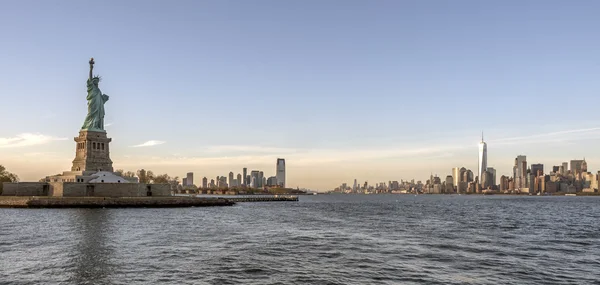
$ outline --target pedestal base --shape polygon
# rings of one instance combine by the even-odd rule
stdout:
[[[107,137],[106,132],[93,131],[87,130],[81,130],[78,137],[74,138],[76,145],[76,156],[74,160],[71,171],[81,171],[85,172],[90,171],[94,172],[101,171],[106,171],[113,172],[112,160],[110,159],[109,152],[109,144],[112,139]]]

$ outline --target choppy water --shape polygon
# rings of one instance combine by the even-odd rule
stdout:
[[[0,284],[6,284],[355,284],[600,284],[600,197],[545,197],[369,195],[361,196],[303,196],[299,202],[242,203],[232,207],[210,208],[143,209],[0,209]]]

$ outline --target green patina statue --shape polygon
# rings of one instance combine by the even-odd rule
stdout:
[[[104,119],[105,113],[104,106],[105,102],[109,100],[109,96],[101,92],[98,86],[100,80],[99,76],[92,76],[94,61],[93,57],[89,62],[90,66],[89,78],[87,81],[87,88],[88,112],[82,127],[83,130],[95,131],[99,131],[104,132]]]

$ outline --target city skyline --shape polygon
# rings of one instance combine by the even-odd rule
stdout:
[[[432,172],[444,178],[454,166],[465,166],[477,174],[479,131],[484,130],[488,150],[487,165],[496,169],[497,176],[513,175],[514,157],[526,154],[528,162],[547,165],[586,157],[589,169],[600,169],[600,154],[593,150],[600,140],[600,117],[592,103],[600,90],[599,39],[594,36],[600,21],[595,12],[600,9],[600,2],[583,1],[578,5],[546,1],[507,1],[488,3],[467,0],[433,4],[420,1],[379,2],[345,1],[342,10],[337,2],[266,2],[262,4],[221,1],[184,2],[180,6],[165,2],[105,1],[93,10],[111,20],[90,31],[86,23],[90,6],[79,1],[39,2],[33,10],[27,2],[0,3],[0,24],[6,27],[0,52],[0,93],[5,107],[0,114],[0,163],[28,182],[68,169],[72,159],[72,140],[85,117],[85,80],[90,56],[103,63],[93,71],[104,77],[101,90],[111,96],[106,105],[105,127],[112,135],[111,156],[115,168],[128,170],[147,169],[176,176],[191,172],[210,177],[227,174],[233,169],[270,169],[277,158],[286,157],[286,187],[326,190],[336,187],[342,181],[387,181],[391,178],[426,180]],[[575,102],[575,108],[563,103],[568,100]]]

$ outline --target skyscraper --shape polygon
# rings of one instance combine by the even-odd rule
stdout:
[[[243,168],[243,180],[242,184],[243,186],[247,186],[248,182],[247,168]]]
[[[484,141],[483,135],[483,131],[481,141],[479,144],[479,160],[478,175],[481,182],[482,175],[486,172],[487,168],[487,145]]]
[[[252,170],[250,174],[250,183],[249,183],[251,188],[257,188],[259,187],[258,183],[259,179],[259,171],[255,170]]]
[[[453,184],[456,188],[458,186],[458,182],[461,181],[460,172],[460,168],[456,167],[452,169]]]
[[[496,177],[496,170],[492,167],[488,167],[487,170],[491,175],[492,176],[491,179],[491,185],[495,186],[497,185],[496,182],[497,184]]]
[[[531,175],[532,173],[535,177],[539,176],[543,176],[544,172],[544,168],[543,164],[532,164],[531,167]],[[539,172],[541,173],[538,173]]]
[[[515,183],[515,188],[519,189],[522,188],[526,188],[526,177],[527,165],[526,156],[522,155],[518,155],[515,160],[515,165],[513,168],[513,175]]]
[[[463,167],[462,166],[459,170],[459,182],[468,182],[467,171],[467,169]]]
[[[183,186],[189,186],[194,185],[193,180],[193,172],[188,172],[187,174],[186,181],[186,185]]]
[[[570,163],[570,169],[573,174],[581,173],[582,171],[582,165],[584,161],[585,160],[571,160]]]
[[[568,171],[569,170],[568,163],[569,162],[562,162],[563,172],[561,174],[565,175]]]
[[[208,184],[207,177],[204,177],[202,180],[202,188],[204,188],[204,189],[208,187]]]
[[[235,186],[233,182],[234,178],[234,173],[230,171],[228,175],[228,182],[229,188],[233,187]]]
[[[276,176],[278,185],[284,188],[286,187],[286,177],[285,168],[285,159],[279,158],[277,159],[276,168]]]
[[[266,185],[269,186],[276,186],[277,184],[276,177],[274,176],[272,176],[268,178],[267,181]]]
[[[242,186],[243,183],[241,174],[238,173],[237,176],[237,185],[235,186]]]

